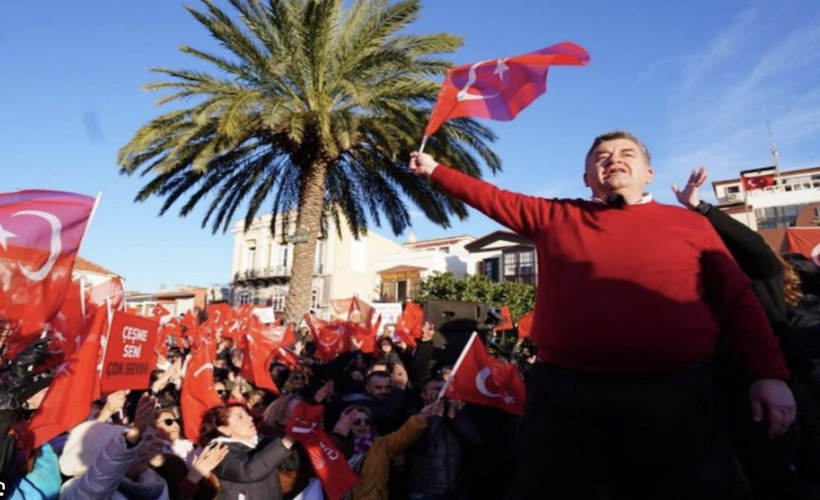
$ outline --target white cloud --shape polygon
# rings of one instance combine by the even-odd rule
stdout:
[[[782,19],[770,23],[771,3],[763,16],[762,3],[757,3],[737,15],[729,27],[698,48],[698,53],[684,55],[679,66],[683,73],[668,102],[669,143],[656,162],[663,167],[655,175],[660,179],[670,179],[681,182],[690,169],[702,165],[709,167],[711,181],[736,176],[740,170],[768,165],[773,161],[768,148],[769,138],[764,107],[768,108],[768,115],[773,137],[781,153],[781,160],[786,158],[819,163],[820,151],[816,138],[820,130],[820,90],[817,85],[820,69],[820,20],[815,16],[803,16],[797,25],[789,25]],[[810,166],[780,164],[783,169]]]

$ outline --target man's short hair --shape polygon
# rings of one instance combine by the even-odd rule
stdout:
[[[371,379],[375,378],[376,377],[380,377],[391,378],[391,376],[389,372],[385,371],[381,370],[383,371],[375,371],[368,374],[366,378],[365,383],[369,383]]]
[[[649,151],[645,144],[635,135],[633,133],[623,130],[615,130],[613,131],[607,132],[596,137],[588,151],[585,158],[588,158],[591,152],[601,143],[619,139],[625,139],[633,142],[640,147],[639,148],[645,158],[647,165],[651,165],[651,156]]]

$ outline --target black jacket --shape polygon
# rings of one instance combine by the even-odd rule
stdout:
[[[463,457],[466,450],[480,446],[481,438],[477,426],[472,422],[464,411],[460,411],[453,420],[447,417],[429,417],[427,429],[420,439],[406,452],[406,463],[405,468],[409,492],[430,495],[445,495],[463,491],[466,486],[465,481]]]
[[[814,368],[813,364],[789,323],[784,295],[783,268],[774,252],[759,234],[720,210],[705,204],[705,215],[743,271],[752,281],[753,288],[766,313],[792,375],[798,381],[805,380]]]
[[[220,495],[216,498],[236,500],[242,493],[245,500],[265,499],[270,500],[281,500],[283,496],[281,489],[278,471],[279,466],[291,455],[291,451],[285,448],[280,439],[272,440],[262,439],[256,448],[234,441],[226,443],[229,449],[228,454],[214,470],[220,485]]]

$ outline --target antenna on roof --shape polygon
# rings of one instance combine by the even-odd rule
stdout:
[[[767,106],[765,101],[763,105],[764,116],[767,128],[769,141],[769,148],[773,159],[775,171],[775,175],[776,179],[779,178],[779,155],[774,141],[769,119]]]

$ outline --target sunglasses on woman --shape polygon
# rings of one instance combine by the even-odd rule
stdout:
[[[372,421],[368,418],[356,418],[353,420],[353,424],[358,426],[363,425],[370,425]]]
[[[165,426],[170,426],[174,424],[175,423],[179,423],[179,421],[177,419],[173,418],[166,418],[160,421],[160,422],[164,423]]]

